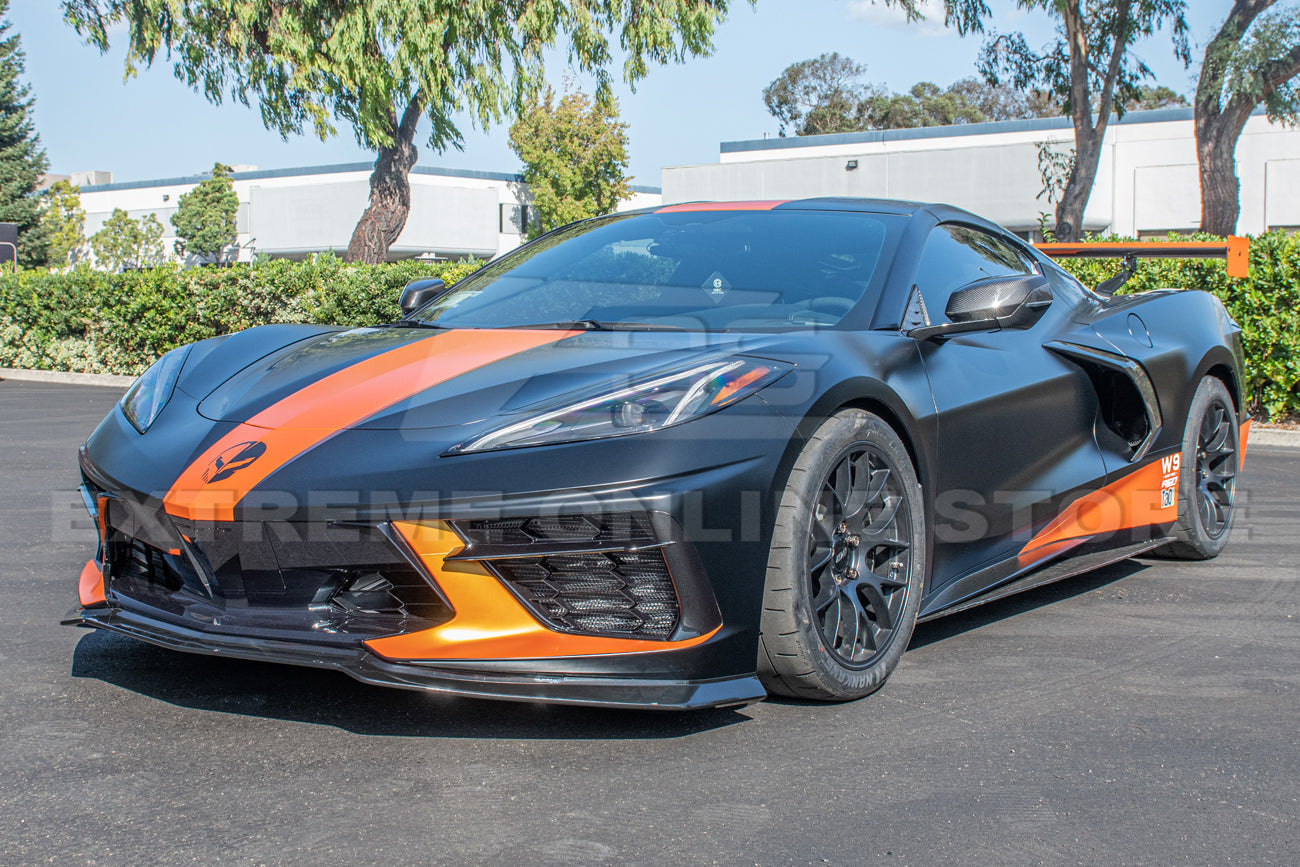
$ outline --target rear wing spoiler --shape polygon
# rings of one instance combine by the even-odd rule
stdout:
[[[1220,241],[1156,241],[1073,243],[1046,242],[1033,245],[1041,252],[1053,258],[1121,258],[1125,261],[1119,272],[1096,289],[1101,294],[1113,294],[1133,273],[1137,258],[1216,258],[1225,260],[1227,275],[1236,278],[1249,277],[1249,238],[1233,236]]]

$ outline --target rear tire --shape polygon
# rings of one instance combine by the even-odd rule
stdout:
[[[1179,517],[1174,529],[1175,541],[1161,548],[1159,552],[1178,559],[1205,560],[1215,558],[1226,546],[1235,516],[1235,479],[1240,466],[1238,421],[1231,396],[1221,380],[1208,376],[1201,380],[1194,395],[1184,430],[1179,482]]]
[[[887,423],[863,410],[845,410],[831,417],[817,429],[794,465],[780,502],[767,569],[758,659],[758,675],[770,693],[794,697],[838,701],[862,698],[881,687],[906,650],[916,622],[925,571],[925,523],[920,486],[905,445]]]

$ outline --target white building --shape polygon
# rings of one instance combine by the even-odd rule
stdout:
[[[1055,212],[1046,196],[1038,162],[1041,148],[1067,154],[1073,146],[1073,129],[1067,117],[722,143],[720,163],[663,169],[663,202],[670,203],[699,200],[786,199],[819,196],[857,196],[940,202],[965,208],[1025,235],[1037,231],[1041,214]],[[1166,109],[1131,113],[1108,126],[1094,188],[1084,216],[1084,231],[1150,237],[1173,231],[1195,231],[1200,225],[1200,195],[1192,109]],[[1300,130],[1270,123],[1261,112],[1249,119],[1235,152],[1241,184],[1239,234],[1253,234],[1274,228],[1300,229]]]
[[[232,176],[238,200],[236,260],[247,261],[257,254],[295,258],[326,250],[343,253],[368,200],[372,164],[361,163],[266,171],[236,170]],[[519,175],[437,168],[416,165],[410,174],[411,210],[404,230],[389,251],[389,258],[489,258],[519,246],[528,193]],[[99,230],[115,209],[124,209],[134,220],[152,212],[163,225],[165,253],[172,255],[175,232],[169,219],[176,211],[179,197],[205,178],[201,176],[82,186],[81,203],[86,213],[85,230],[87,238]],[[626,208],[651,206],[660,203],[659,189],[635,186]]]

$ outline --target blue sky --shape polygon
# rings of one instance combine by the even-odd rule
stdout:
[[[941,15],[923,24],[906,25],[900,15],[865,2],[849,0],[761,0],[754,6],[732,0],[732,12],[717,34],[715,54],[679,66],[654,68],[633,94],[624,86],[619,91],[623,119],[630,123],[630,170],[637,184],[658,185],[663,166],[717,162],[719,142],[776,135],[777,124],[762,105],[761,90],[790,63],[832,50],[865,63],[869,79],[901,91],[924,79],[945,85],[973,73],[981,37],[961,38],[941,27]],[[215,162],[254,164],[264,169],[374,160],[346,131],[324,143],[309,135],[284,140],[263,128],[257,111],[237,104],[214,106],[173,78],[169,65],[161,64],[124,83],[120,50],[101,57],[64,24],[57,0],[11,0],[8,18],[22,39],[27,58],[27,76],[36,99],[36,121],[54,173],[96,169],[112,171],[118,182],[188,175],[208,169]],[[520,163],[508,147],[505,125],[481,133],[464,121],[466,149],[439,154],[422,146],[419,164],[496,171],[518,171]],[[1142,43],[1137,53],[1156,71],[1158,82],[1190,96],[1194,88],[1193,72],[1174,59],[1167,35]],[[1053,26],[1042,13],[1021,13],[1010,0],[989,0],[995,12],[989,30],[1023,30],[1032,45],[1050,40]],[[1194,44],[1204,46],[1232,5],[1227,0],[1196,0],[1187,6]],[[566,71],[562,62],[551,62],[547,73],[558,86]]]

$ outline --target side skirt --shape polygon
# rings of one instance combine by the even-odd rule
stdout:
[[[1154,539],[1132,543],[1121,547],[1089,552],[1014,572],[999,580],[995,577],[999,572],[1005,573],[1009,564],[1015,564],[1018,558],[1014,557],[964,579],[962,583],[974,583],[981,578],[991,587],[974,595],[949,601],[943,598],[949,588],[941,588],[935,599],[923,601],[918,623],[970,609],[976,606],[1084,573],[1128,559],[1159,547],[1172,540],[1168,535]]]

